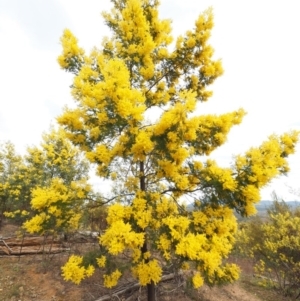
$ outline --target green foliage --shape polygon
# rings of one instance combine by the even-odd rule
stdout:
[[[87,268],[89,265],[96,266],[97,264],[97,260],[96,258],[101,256],[101,251],[98,247],[97,249],[94,249],[85,253],[83,257],[83,263],[82,261],[83,266]]]

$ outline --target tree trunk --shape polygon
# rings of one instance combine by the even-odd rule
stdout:
[[[152,280],[150,284],[147,284],[147,300],[150,301],[156,301],[155,289],[155,285],[153,281]],[[146,187],[144,171],[144,162],[141,161],[140,164],[140,187],[141,191],[146,191]],[[145,253],[148,251],[147,242],[147,237],[145,232],[145,239],[144,244],[141,251],[143,252],[141,253]],[[147,264],[148,260],[148,258],[146,261]]]
[[[155,283],[154,285],[153,280],[151,283],[147,285],[147,295],[148,301],[154,301],[156,300],[155,291]]]

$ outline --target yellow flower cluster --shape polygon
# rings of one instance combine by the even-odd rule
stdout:
[[[161,197],[160,199],[156,201],[155,206],[156,204],[155,213],[155,214],[159,220],[170,215],[172,216],[173,215],[178,213],[178,208],[176,204],[171,200],[170,199],[165,197]]]
[[[137,233],[133,231],[130,224],[128,223],[125,224],[122,220],[120,220],[113,223],[100,238],[100,244],[104,246],[108,249],[109,253],[113,255],[116,255],[122,252],[127,248],[132,249],[137,249],[141,248],[144,242],[144,233]]]
[[[99,267],[105,267],[106,263],[106,257],[104,256],[99,257],[101,258],[97,258],[97,263]]]
[[[201,255],[202,255],[201,252],[207,248],[207,240],[204,234],[197,234],[197,235],[190,233],[189,232],[186,236],[182,237],[178,244],[176,245],[176,249],[175,253],[180,256],[188,258],[191,260],[196,260],[203,259]]]
[[[84,55],[84,53],[83,49],[78,47],[77,40],[77,38],[72,34],[70,30],[66,29],[63,34],[62,39],[61,37],[61,42],[63,46],[63,54],[58,57],[58,61],[60,65],[63,69],[67,69],[69,68],[73,58],[74,59],[75,59]]]
[[[203,276],[202,278],[200,274],[201,273],[195,273],[195,274],[192,278],[192,280],[194,288],[196,288],[196,289],[202,286],[204,282]]]
[[[41,213],[37,215],[36,215],[29,220],[26,221],[23,225],[24,228],[30,233],[38,233],[43,231],[43,225],[45,221],[49,220],[50,216],[45,214],[44,212]]]
[[[221,168],[217,166],[216,162],[212,160],[208,160],[205,165],[206,165],[204,170],[203,168],[203,175],[204,179],[208,182],[212,181],[216,181],[220,183],[222,185],[222,189],[225,190],[235,191],[237,187],[237,183],[233,176],[232,170],[227,168]]]
[[[124,206],[118,203],[114,203],[116,204],[111,205],[108,210],[107,222],[111,225],[115,223],[116,222],[125,220],[130,218],[132,211],[132,209],[128,206]]]
[[[86,268],[82,266],[82,264],[83,258],[79,256],[71,255],[67,263],[62,267],[62,275],[65,280],[74,282],[75,284],[79,284],[84,278],[89,277],[94,273],[94,267],[90,265]]]
[[[162,251],[163,251],[163,255],[166,260],[170,260],[171,259],[170,250],[171,252],[172,243],[171,241],[165,233],[164,233],[160,235],[158,240],[157,243],[157,248]]]
[[[285,157],[294,152],[295,146],[298,140],[299,132],[293,131],[288,134],[286,133],[281,136],[271,135],[267,141],[263,142],[261,146],[257,148],[252,148],[243,156],[236,156],[235,168],[237,175],[236,180],[239,184],[239,186],[234,193],[236,199],[241,201],[244,207],[242,211],[246,216],[253,214],[256,212],[253,204],[257,203],[260,199],[260,195],[259,190],[262,188],[274,178],[280,174],[284,174],[289,171],[288,163]]]
[[[142,229],[144,230],[149,224],[151,222],[152,216],[152,212],[151,208],[147,209],[146,202],[146,200],[139,198],[135,198],[132,203],[133,217],[136,221],[138,226]]]
[[[116,270],[109,275],[103,275],[104,281],[104,283],[105,287],[110,288],[111,288],[117,285],[119,279],[122,275],[122,273],[118,270]]]
[[[133,273],[137,278],[139,280],[140,284],[144,286],[151,283],[152,281],[156,284],[160,281],[162,274],[162,269],[159,264],[157,260],[154,259],[147,262],[142,261],[136,266],[132,268]]]
[[[42,188],[38,187],[32,190],[32,197],[31,204],[32,208],[38,212],[35,216],[25,222],[23,226],[29,233],[37,233],[47,231],[53,231],[61,229],[63,223],[66,230],[67,229],[77,229],[79,225],[82,214],[79,208],[82,202],[90,190],[90,186],[86,184],[86,180],[75,182],[73,182],[68,186],[63,183],[61,179],[53,178],[49,187],[44,187]]]
[[[173,240],[181,240],[186,235],[186,231],[188,230],[190,222],[190,219],[187,217],[181,216],[177,217],[173,216],[168,216],[162,220],[162,223],[168,227],[170,231],[170,234]]]
[[[144,161],[147,155],[152,151],[153,151],[154,145],[155,144],[151,141],[151,137],[150,135],[147,131],[143,130],[141,130],[138,134],[136,138],[135,142],[132,147],[131,150],[132,151],[134,160],[139,161]]]
[[[61,180],[57,178],[55,178],[52,182],[52,186],[47,189],[37,187],[32,193],[33,198],[31,202],[32,208],[38,210],[40,210],[50,206],[54,203],[54,204],[59,201],[66,202],[69,200],[69,196],[67,192],[67,187],[63,184]]]

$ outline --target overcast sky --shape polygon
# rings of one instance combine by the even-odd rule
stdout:
[[[280,0],[266,1],[214,0],[161,0],[160,15],[164,18],[172,19],[174,37],[192,28],[197,17],[202,11],[211,6],[214,8],[215,25],[210,42],[215,49],[215,58],[222,58],[225,74],[211,87],[215,94],[208,103],[201,105],[202,113],[224,113],[243,107],[248,113],[241,125],[233,129],[226,144],[214,153],[214,158],[222,165],[230,165],[232,155],[242,153],[252,146],[257,146],[270,135],[274,133],[278,134],[294,129],[300,130],[300,111],[298,107],[300,99],[300,86],[299,82],[300,56],[299,29],[300,31],[299,1],[295,0],[284,1]],[[88,50],[95,46],[100,46],[103,36],[109,33],[100,14],[104,10],[108,10],[111,5],[109,0],[25,0],[0,0],[0,141],[9,140],[15,144],[18,152],[23,153],[28,145],[36,145],[40,142],[42,133],[48,130],[51,123],[55,123],[55,117],[59,115],[65,105],[73,103],[69,89],[72,77],[60,69],[56,60],[61,51],[59,40],[64,28],[69,28],[79,40],[79,45]],[[288,177],[280,177],[262,192],[262,199],[270,199],[270,194],[274,190],[288,201],[300,198],[289,193],[289,186],[300,189],[300,146],[297,153],[290,158],[291,171]]]

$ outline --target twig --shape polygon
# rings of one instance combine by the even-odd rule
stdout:
[[[168,293],[168,294],[173,292],[177,290],[179,289],[177,288],[181,288],[179,287],[183,286],[184,283],[182,283],[175,288],[171,290],[162,290],[161,292],[162,294],[167,293]]]
[[[124,288],[120,288],[115,290],[112,294],[108,294],[101,297],[95,300],[96,301],[102,301],[109,300],[113,297],[119,298],[118,296],[130,290],[136,289],[140,287],[140,284],[138,283],[130,283]],[[161,278],[160,282],[167,281],[173,279],[178,275],[182,274],[180,273],[177,274],[173,273],[172,274],[166,275]]]
[[[280,285],[280,281],[276,279],[272,279],[272,278],[257,274],[253,274],[254,277],[259,278],[266,280],[271,281],[274,283],[279,283]]]
[[[0,240],[3,242],[7,249],[8,249],[10,255],[12,253],[12,249],[7,245],[4,239]]]

